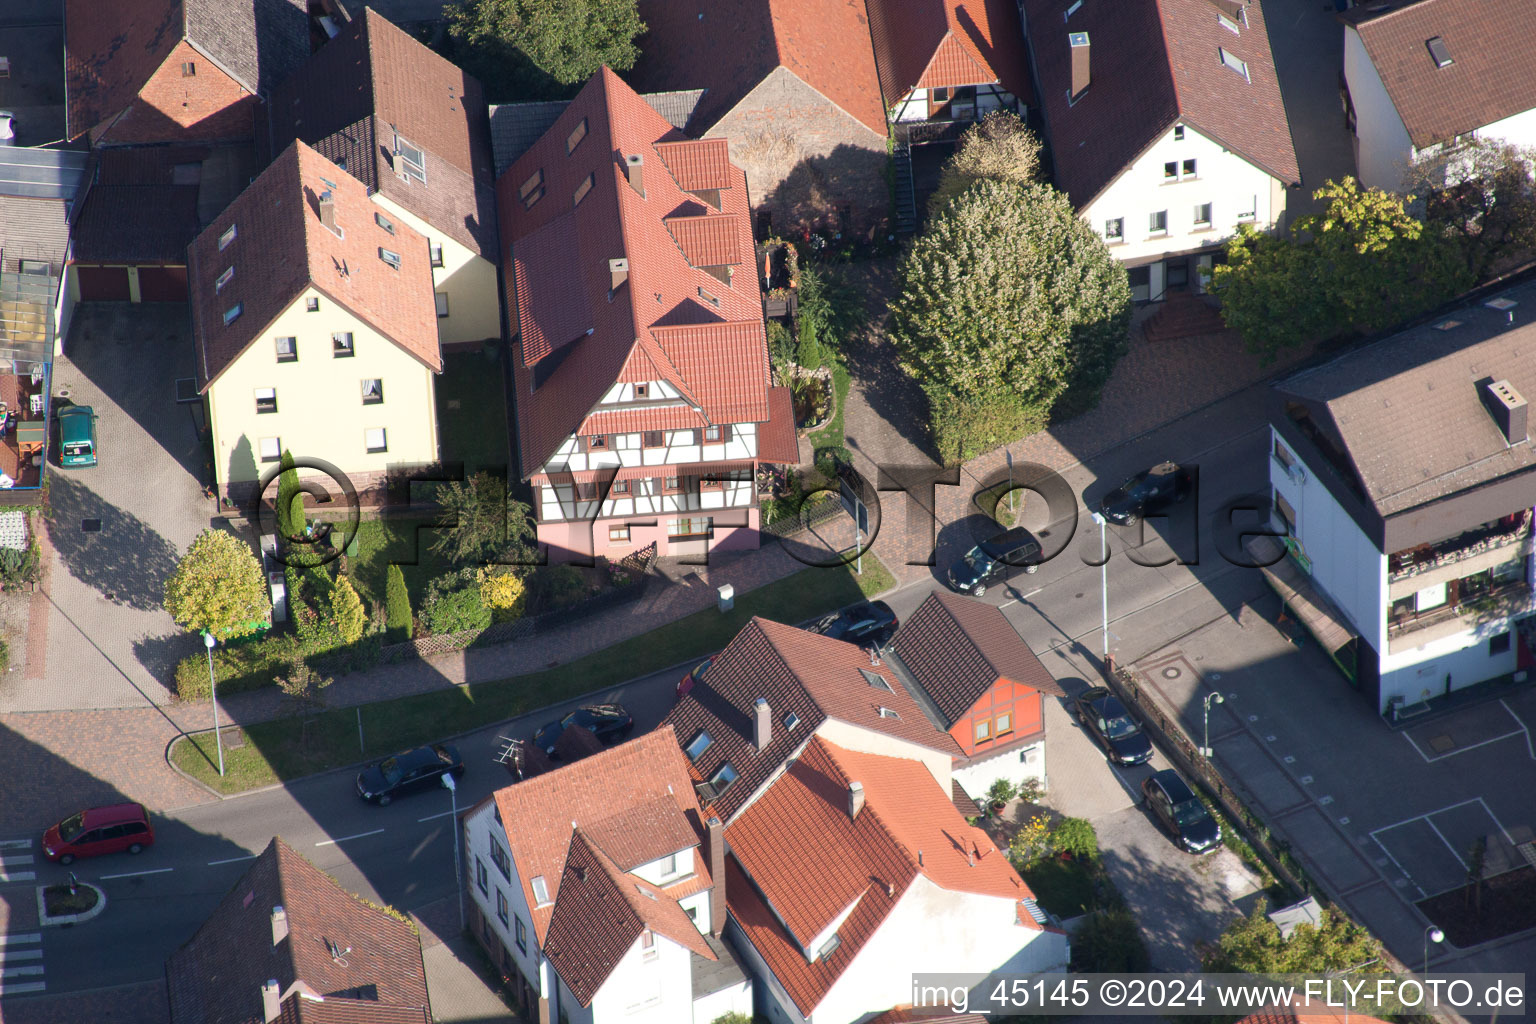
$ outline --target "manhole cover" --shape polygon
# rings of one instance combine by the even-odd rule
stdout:
[[[82,518],[81,525],[82,532],[100,532],[102,525],[102,520],[99,518]]]
[[[234,727],[230,727],[221,730],[223,746],[227,749],[234,750],[242,748],[245,744],[245,738],[241,729]]]
[[[1182,675],[1182,670],[1174,666],[1170,666],[1163,669],[1161,674],[1164,678],[1172,680],[1177,678]]]
[[[1448,735],[1442,734],[1434,737],[1429,740],[1429,744],[1436,753],[1444,754],[1454,749],[1456,745],[1454,740]]]

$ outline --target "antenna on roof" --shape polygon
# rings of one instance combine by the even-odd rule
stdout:
[[[328,951],[334,962],[341,966],[346,967],[348,965],[344,958],[352,951],[352,947],[349,946],[342,950],[336,942],[328,938],[323,939],[323,940]]]

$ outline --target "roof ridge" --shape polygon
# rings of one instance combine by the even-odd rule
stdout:
[[[812,742],[822,744],[829,761],[843,780],[843,791],[847,791],[849,784],[856,781],[865,788],[866,798],[861,814],[870,814],[876,826],[885,838],[899,853],[908,866],[928,877],[925,867],[917,858],[915,853],[907,848],[906,844],[896,836],[884,818],[868,800],[869,791],[861,779],[852,778],[847,767],[838,757],[838,753],[860,757],[877,757],[897,761],[904,761],[908,759],[851,750],[839,746],[819,736],[812,736]],[[852,819],[849,825],[857,825]]]

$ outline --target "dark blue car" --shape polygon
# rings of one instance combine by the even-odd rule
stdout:
[[[1221,846],[1222,838],[1220,827],[1186,781],[1174,770],[1166,769],[1155,773],[1143,782],[1142,789],[1146,805],[1170,832],[1182,848],[1192,853],[1201,854],[1213,852]]]
[[[1116,696],[1104,687],[1091,687],[1074,700],[1074,711],[1079,721],[1107,752],[1111,761],[1121,765],[1140,765],[1151,759],[1153,751],[1150,739]]]
[[[441,788],[441,776],[451,773],[456,779],[464,774],[465,768],[457,748],[450,744],[434,744],[394,755],[363,769],[356,778],[356,786],[359,796],[381,806],[388,805],[396,797],[428,788]]]
[[[556,741],[568,726],[579,725],[591,731],[604,745],[614,743],[628,736],[634,726],[634,719],[621,704],[611,703],[584,706],[569,713],[560,719],[542,726],[533,736],[533,743],[550,756],[555,756]]]

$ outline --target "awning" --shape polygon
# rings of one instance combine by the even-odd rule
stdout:
[[[796,465],[800,464],[799,442],[795,427],[793,405],[790,389],[786,387],[773,387],[768,390],[769,420],[759,425],[758,436],[759,446],[758,457],[760,461],[784,465]]]
[[[1334,655],[1358,636],[1341,612],[1317,588],[1309,575],[1305,574],[1286,554],[1285,549],[1274,537],[1262,535],[1249,537],[1245,545],[1269,583],[1293,613],[1330,655]]]

